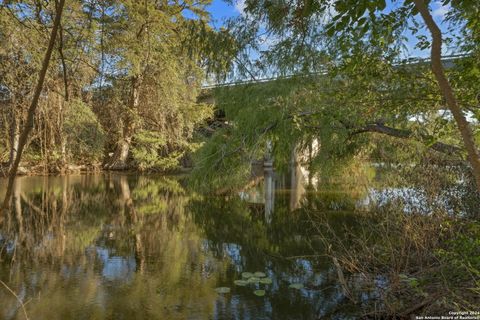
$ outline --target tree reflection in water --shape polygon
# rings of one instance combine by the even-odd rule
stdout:
[[[327,259],[313,259],[312,243],[316,245],[306,211],[301,209],[290,211],[291,199],[288,193],[275,194],[273,179],[267,180],[264,206],[252,204],[233,196],[227,198],[204,196],[185,189],[177,178],[110,174],[55,177],[23,177],[16,180],[13,211],[3,219],[0,234],[0,279],[9,285],[24,303],[31,319],[283,319],[314,319],[322,315],[337,313],[344,300],[336,280],[336,273]],[[252,292],[255,286],[235,287],[233,283],[245,271],[263,271],[272,279],[272,285],[266,285],[266,297],[257,297]],[[0,319],[24,319],[19,303],[10,293],[0,289]],[[331,217],[340,224],[352,220],[348,213],[337,213]],[[231,294],[218,295],[214,289],[221,286],[232,287]],[[301,205],[306,207],[319,206],[306,195]],[[306,288],[298,290],[288,288],[289,283],[302,283]]]

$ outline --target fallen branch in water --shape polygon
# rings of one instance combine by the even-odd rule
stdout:
[[[18,296],[13,290],[9,288],[7,284],[6,284],[1,280],[0,279],[0,283],[15,297],[20,304],[22,308],[24,315],[26,319],[27,320],[29,320],[25,307],[24,303],[21,300]]]

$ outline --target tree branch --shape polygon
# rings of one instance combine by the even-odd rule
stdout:
[[[381,123],[375,123],[373,124],[369,124],[364,127],[357,130],[351,133],[350,136],[353,136],[359,134],[371,132],[384,134],[390,136],[403,139],[407,139],[414,138],[414,134],[412,131],[394,128],[386,126]],[[461,155],[461,148],[456,146],[447,144],[440,142],[435,142],[429,147],[433,150],[450,155]],[[425,135],[421,136],[422,140],[427,140],[431,138],[431,137]]]
[[[64,45],[63,36],[63,28],[61,24],[59,26],[59,45],[58,49],[61,60],[62,66],[63,75],[65,100],[67,101],[69,100],[68,79],[68,75],[67,70],[64,53],[63,50]]]

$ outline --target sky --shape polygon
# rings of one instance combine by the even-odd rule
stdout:
[[[214,20],[220,21],[224,18],[227,18],[237,16],[242,13],[245,6],[245,0],[240,0],[236,1],[235,5],[228,4],[223,0],[213,0],[211,5],[208,7],[211,13]],[[442,1],[438,0],[434,0],[432,7],[432,14],[434,18],[443,18],[448,12],[450,7],[442,4]],[[391,2],[386,5],[392,6]]]
[[[241,8],[243,2],[244,4],[244,0],[240,0],[240,4],[234,5],[227,4],[224,0],[213,0],[211,5],[208,8],[208,9],[212,16],[212,22],[214,26],[218,28],[222,26],[225,19],[233,17],[240,15],[242,11]]]
[[[237,0],[235,5],[228,4],[223,0],[213,0],[208,9],[212,16],[212,25],[217,28],[221,27],[226,19],[243,14],[243,10],[245,6],[245,0]],[[449,5],[445,6],[442,4],[441,0],[432,1],[431,10],[432,15],[442,29],[446,28],[445,24],[441,23],[450,9]],[[407,45],[408,51],[407,55],[413,57],[429,57],[429,50],[421,50],[414,47],[417,41],[415,37],[407,34],[408,41]],[[393,5],[391,1],[387,1],[387,7],[393,8]],[[444,54],[449,54],[448,49],[444,47]],[[429,36],[428,32],[426,30],[420,33]]]

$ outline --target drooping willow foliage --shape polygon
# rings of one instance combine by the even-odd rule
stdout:
[[[246,183],[250,177],[249,164],[253,161],[262,160],[266,157],[271,157],[277,170],[286,171],[295,154],[304,154],[303,162],[311,171],[328,173],[355,158],[360,158],[371,161],[400,163],[406,161],[413,161],[417,154],[429,152],[442,159],[461,160],[463,156],[460,140],[453,123],[444,115],[449,113],[442,108],[442,97],[437,91],[427,64],[423,62],[406,63],[393,65],[374,56],[363,56],[363,66],[354,66],[359,62],[349,62],[332,67],[328,74],[308,75],[288,78],[267,82],[217,88],[215,92],[216,107],[225,112],[226,124],[214,134],[198,152],[195,170],[201,176],[207,172],[213,187],[225,186],[225,180],[229,180],[232,185]],[[450,74],[454,75],[457,69],[452,69]],[[232,174],[238,178],[232,180]]]
[[[271,149],[276,168],[282,170],[292,160],[292,153],[310,154],[307,164],[311,170],[327,172],[333,169],[333,165],[357,157],[379,162],[417,161],[422,153],[427,152],[444,160],[461,162],[467,158],[463,139],[448,107],[427,59],[410,59],[408,45],[427,50],[432,45],[424,32],[425,27],[412,1],[394,1],[387,7],[384,1],[352,1],[245,1],[244,13],[228,25],[238,42],[240,49],[233,78],[251,80],[253,84],[221,87],[214,94],[218,108],[225,111],[227,123],[207,142],[198,155],[198,172],[208,171],[211,176],[212,185],[223,186],[222,177],[237,175],[236,183],[245,183],[249,178],[248,162],[268,156]],[[464,55],[444,58],[444,67],[461,109],[470,122],[474,142],[478,145],[479,135],[478,86],[474,85],[479,80],[478,39],[478,19],[471,12],[479,12],[472,2],[444,1],[444,5],[450,5],[450,12],[443,17],[446,44],[456,44],[447,52]],[[281,78],[273,81],[261,82],[257,80],[266,77]],[[320,145],[320,152],[312,152],[316,145]],[[239,166],[241,174],[235,171]]]

